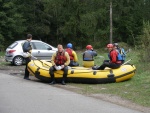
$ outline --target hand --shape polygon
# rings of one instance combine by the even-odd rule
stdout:
[[[56,71],[57,70],[61,70],[63,68],[60,66],[55,66]]]
[[[31,51],[33,50],[29,50],[29,53],[33,52]]]
[[[66,66],[62,65],[61,65],[62,69]]]

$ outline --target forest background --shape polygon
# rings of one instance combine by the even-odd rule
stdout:
[[[150,0],[0,0],[0,43],[1,41],[0,49],[1,51],[5,50],[8,45],[17,40],[26,39],[26,34],[30,33],[33,35],[33,39],[41,40],[55,46],[59,43],[65,45],[69,42],[73,44],[75,49],[83,49],[87,44],[91,44],[96,49],[103,47],[110,41],[110,4],[112,1],[112,11],[113,37],[112,35],[113,42],[123,42],[135,47],[141,42],[143,33],[144,25],[149,25],[150,15]]]

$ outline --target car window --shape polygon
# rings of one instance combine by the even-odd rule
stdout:
[[[16,42],[12,43],[8,48],[12,48],[11,49],[15,47],[15,46],[19,44]]]
[[[47,50],[51,47],[43,43],[39,42],[32,42],[33,46],[34,49],[41,50]]]

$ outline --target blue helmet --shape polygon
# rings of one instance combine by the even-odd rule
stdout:
[[[72,44],[70,43],[68,43],[67,46],[67,48],[72,48]]]

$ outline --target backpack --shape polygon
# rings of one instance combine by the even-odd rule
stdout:
[[[23,52],[29,52],[29,51],[31,48],[30,42],[26,41],[23,43],[22,50],[23,48]]]
[[[117,52],[118,52],[118,60],[123,60],[124,62],[126,55],[126,54],[123,48],[119,48]]]
[[[126,59],[123,57],[123,52],[120,48],[116,50],[118,54],[117,59],[118,61],[122,61]],[[108,58],[110,59],[110,51],[108,54]],[[121,55],[121,53],[122,53],[122,54]]]

